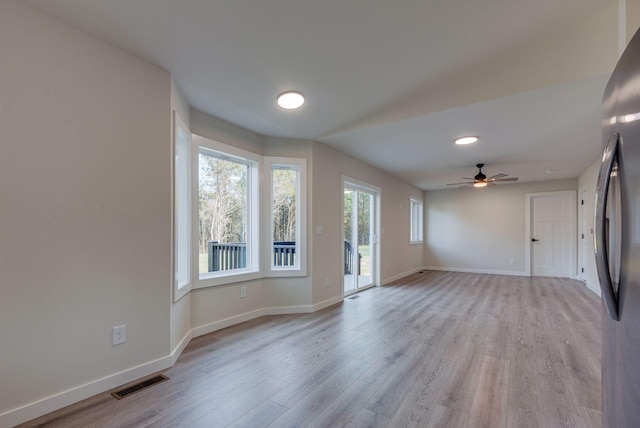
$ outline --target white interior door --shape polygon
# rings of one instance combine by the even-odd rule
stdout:
[[[580,189],[579,200],[579,220],[578,257],[579,262],[578,271],[579,279],[586,283],[587,283],[587,270],[589,266],[587,262],[588,246],[590,241],[589,226],[587,220],[587,206],[586,202],[587,198],[587,188]]]
[[[572,237],[571,228],[573,224],[571,208],[571,194],[555,194],[547,196],[537,196],[532,198],[531,211],[531,245],[532,265],[531,274],[536,276],[572,277]]]
[[[344,294],[348,295],[369,287],[375,285],[375,269],[377,245],[376,220],[377,192],[346,183],[345,182],[344,190]]]

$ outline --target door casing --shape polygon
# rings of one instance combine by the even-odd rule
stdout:
[[[578,245],[578,263],[577,270],[578,278],[586,284],[587,282],[587,272],[588,268],[587,255],[587,245],[590,240],[589,227],[587,223],[588,216],[586,211],[587,209],[587,199],[588,187],[585,185],[579,189],[578,208],[578,221],[579,227],[577,239]]]
[[[361,189],[374,195],[374,226],[373,226],[376,242],[373,246],[373,253],[371,259],[373,264],[372,275],[372,286],[380,286],[380,250],[382,241],[380,223],[381,225],[381,189],[378,187],[354,178],[342,174],[342,183],[340,191],[343,194],[345,186],[355,187],[357,189]],[[341,260],[344,260],[345,255],[343,242],[345,241],[344,227],[341,227]],[[341,213],[344,213],[344,198],[341,196]],[[344,297],[344,275],[343,273],[341,289]]]
[[[577,193],[574,189],[567,191],[544,192],[536,193],[529,193],[525,194],[525,276],[531,276],[532,270],[531,264],[532,256],[531,246],[532,218],[532,202],[535,197],[556,196],[564,196],[568,197],[569,202],[570,222],[569,226],[571,235],[569,248],[570,254],[570,278],[574,279],[578,279],[577,270],[577,228],[576,224],[577,210]]]

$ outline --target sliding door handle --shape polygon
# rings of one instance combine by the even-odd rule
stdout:
[[[615,133],[610,139],[605,149],[602,157],[596,189],[595,206],[595,225],[594,242],[596,261],[596,266],[603,298],[609,315],[614,320],[619,321],[619,310],[617,298],[614,292],[609,265],[609,260],[607,245],[607,234],[606,213],[607,201],[612,170],[618,154],[619,146],[619,134]]]
[[[532,237],[531,242],[539,242],[539,240],[534,238],[533,239]]]

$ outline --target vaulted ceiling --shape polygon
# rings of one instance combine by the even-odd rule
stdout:
[[[322,0],[22,0],[47,14],[169,71],[193,108],[266,136],[314,140],[323,142],[425,189],[435,189],[475,174],[475,163],[484,162],[487,176],[502,172],[529,181],[576,177],[598,158],[600,143],[600,102],[605,84],[617,58],[617,0],[448,0]],[[307,102],[300,110],[286,112],[275,105],[275,97],[288,88],[304,92]],[[453,139],[463,135],[480,135],[480,141],[472,146],[453,146]]]

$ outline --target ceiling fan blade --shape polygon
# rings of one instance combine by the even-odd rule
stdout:
[[[473,184],[473,182],[463,182],[459,183],[449,183],[446,185],[464,185]]]
[[[469,180],[473,181],[474,179],[475,178],[466,177],[462,177],[462,179]]]
[[[487,180],[493,179],[504,178],[502,177],[507,177],[507,174],[501,173],[487,178]]]
[[[504,178],[496,179],[492,180],[492,182],[513,182],[518,180],[518,177],[512,177],[508,178]]]

